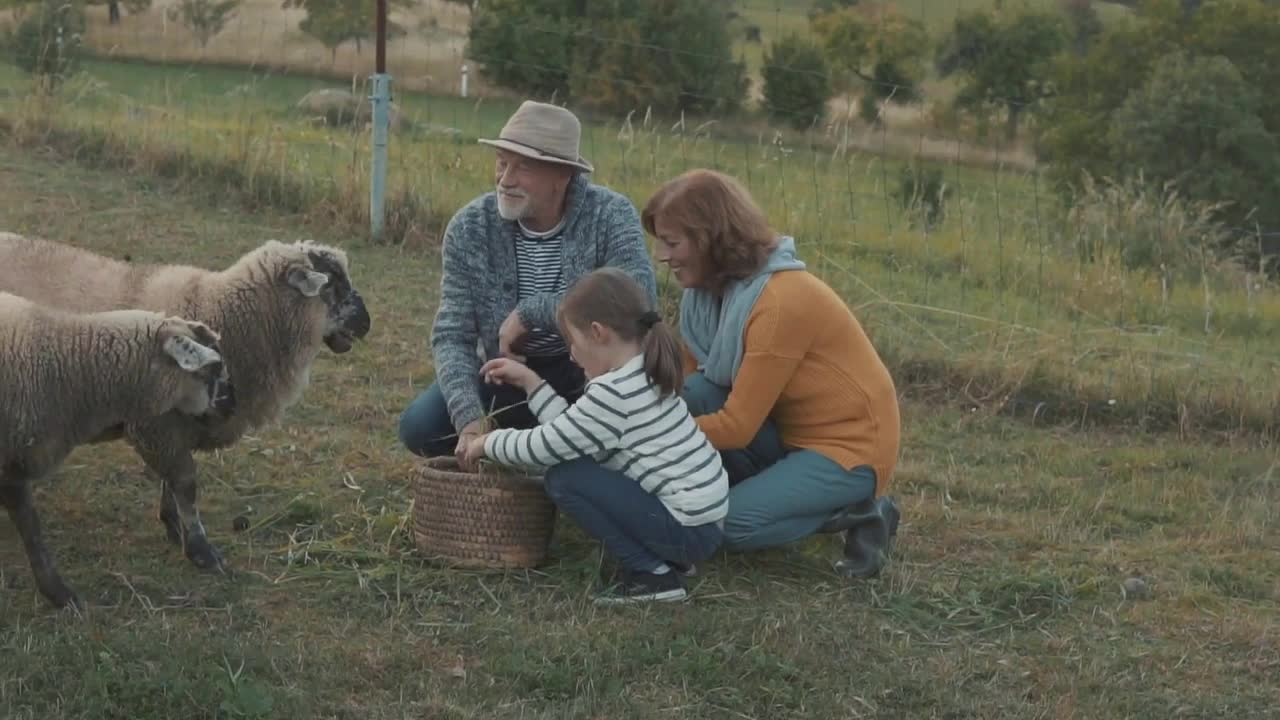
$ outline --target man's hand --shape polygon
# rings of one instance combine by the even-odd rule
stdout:
[[[483,428],[482,420],[476,420],[465,426],[460,433],[455,449],[455,456],[461,469],[468,472],[475,470],[475,464],[469,457],[469,448],[471,441],[480,436]]]
[[[496,358],[485,363],[480,370],[482,377],[486,383],[495,384],[505,384],[519,387],[527,393],[531,393],[543,381],[536,373],[520,362],[507,358]]]
[[[517,311],[513,310],[504,321],[500,327],[499,334],[499,352],[505,357],[523,362],[526,358],[516,352],[528,331],[521,320]]]

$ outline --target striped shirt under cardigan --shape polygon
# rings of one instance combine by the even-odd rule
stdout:
[[[530,230],[520,223],[515,242],[518,295],[520,301],[542,294],[562,294],[567,290],[563,268],[562,256],[564,219],[550,231],[538,232]],[[525,355],[532,357],[554,357],[568,354],[568,348],[556,327],[529,327],[521,349]]]
[[[543,469],[584,456],[593,457],[605,467],[626,474],[661,501],[676,520],[687,527],[722,521],[727,513],[728,478],[719,455],[693,420],[683,399],[677,393],[662,398],[643,370],[643,355],[638,355],[620,368],[588,381],[582,398],[571,406],[544,381],[529,395],[528,403],[542,425],[529,429],[500,429],[489,434],[484,444],[485,455],[499,463],[510,466]]]

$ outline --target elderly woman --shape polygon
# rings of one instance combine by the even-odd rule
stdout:
[[[847,576],[872,577],[883,567],[900,516],[892,499],[883,495],[898,460],[900,424],[895,384],[863,329],[844,301],[797,258],[793,238],[776,233],[746,189],[733,178],[710,170],[692,170],[666,183],[652,196],[640,216],[645,230],[656,238],[656,254],[684,289],[678,318],[687,353],[683,395],[702,430],[721,453],[732,485],[724,531],[726,547],[743,550],[781,545],[820,532],[845,532],[844,556],[836,568]]]

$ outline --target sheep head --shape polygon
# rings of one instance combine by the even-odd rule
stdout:
[[[292,258],[285,272],[285,281],[306,299],[318,298],[323,304],[325,314],[322,335],[325,345],[333,352],[341,354],[349,351],[356,340],[365,338],[371,327],[371,319],[361,296],[351,283],[346,253],[339,249],[304,241],[290,245]]]
[[[203,417],[212,415],[227,416],[235,410],[235,393],[218,345],[219,335],[202,323],[178,317],[169,317],[163,321],[156,336],[161,352],[174,364],[179,372],[176,378],[180,394],[175,409],[185,414]]]

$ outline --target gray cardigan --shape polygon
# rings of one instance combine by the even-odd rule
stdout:
[[[503,220],[496,209],[496,195],[492,190],[461,208],[447,224],[442,245],[443,265],[440,301],[430,339],[437,381],[445,399],[456,431],[487,414],[479,396],[481,358],[498,358],[498,332],[503,321],[516,308],[525,327],[556,328],[556,312],[563,293],[540,293],[517,304],[516,262],[514,239],[518,228],[515,222]],[[597,267],[614,266],[631,275],[647,292],[654,307],[657,301],[655,274],[637,210],[626,196],[591,182],[579,173],[568,186],[562,256],[566,286]]]

